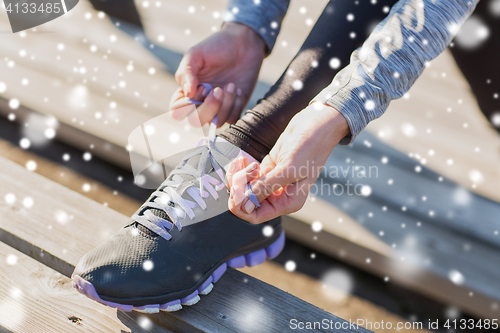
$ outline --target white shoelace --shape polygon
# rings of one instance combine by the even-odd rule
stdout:
[[[217,200],[219,196],[217,192],[225,188],[225,175],[220,166],[216,161],[212,153],[212,149],[214,149],[217,117],[210,126],[209,136],[206,139],[206,144],[183,158],[182,167],[173,170],[168,178],[160,185],[159,189],[152,193],[150,198],[156,197],[153,201],[147,201],[140,208],[137,213],[132,216],[132,219],[169,241],[172,237],[167,230],[171,230],[175,224],[180,232],[183,228],[179,219],[184,219],[187,215],[191,220],[195,218],[195,214],[193,210],[197,205],[204,211],[207,207],[204,199],[210,196]],[[185,181],[179,174],[194,176],[199,183],[199,187],[194,187],[194,183],[185,190],[190,195],[193,201],[184,198],[176,192],[176,188]],[[220,180],[204,173],[205,167],[209,158]],[[190,165],[185,164],[189,158],[201,154],[198,170]],[[150,209],[156,209],[164,212],[169,217],[171,221],[160,217],[154,214]],[[141,211],[143,215],[138,215]]]

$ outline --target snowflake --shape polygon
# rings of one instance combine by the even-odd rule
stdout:
[[[142,316],[138,319],[138,323],[141,328],[145,330],[150,330],[153,326],[153,324],[149,318]]]
[[[26,167],[29,171],[33,171],[36,170],[37,166],[37,163],[35,161],[31,160],[30,160],[26,163]]]
[[[368,185],[363,185],[361,189],[361,195],[365,196],[366,197],[370,196],[372,192],[372,190],[370,186]]]
[[[364,105],[366,110],[370,111],[375,109],[375,105],[376,106],[374,101],[372,100],[367,100]]]
[[[332,69],[338,69],[340,67],[341,63],[341,61],[337,58],[332,58],[331,60],[330,58],[329,64]]]
[[[154,268],[154,264],[152,260],[145,260],[143,263],[143,269],[146,271],[150,271]]]
[[[27,138],[22,138],[19,143],[21,148],[26,149],[28,149],[31,145],[31,141]]]
[[[14,110],[19,108],[20,104],[19,100],[15,98],[9,100],[9,107]]]
[[[323,226],[321,222],[319,221],[314,221],[311,226],[312,230],[315,232],[320,232],[322,230]]]
[[[477,16],[473,15],[466,21],[460,29],[456,37],[456,41],[459,46],[465,49],[475,49],[481,46],[485,40],[490,36],[490,31],[487,25]]]
[[[296,263],[294,261],[290,260],[285,263],[285,268],[287,271],[292,272],[296,270]]]
[[[451,281],[455,284],[458,285],[462,285],[465,281],[465,279],[461,272],[455,269],[453,269],[449,271],[448,276]]]
[[[303,88],[303,82],[300,80],[295,80],[292,85],[294,89],[294,90],[299,91]]]
[[[26,197],[24,198],[22,203],[24,207],[28,209],[32,207],[33,207],[34,203],[34,200],[30,197]]]

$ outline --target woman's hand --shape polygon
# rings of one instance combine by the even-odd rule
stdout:
[[[235,160],[227,175],[231,193],[229,201],[229,209],[235,215],[251,223],[261,223],[282,215],[297,211],[304,205],[311,187],[317,179],[328,157],[333,149],[343,137],[349,133],[349,128],[346,120],[335,108],[318,103],[313,103],[295,116],[288,125],[269,154],[265,157],[260,166],[256,163],[249,164],[247,160],[243,158]],[[251,184],[252,191],[260,204],[259,209],[244,195],[247,183]]]
[[[217,114],[218,118],[218,127],[222,126],[225,122],[234,123],[238,120],[254,89],[265,54],[265,41],[254,31],[245,25],[233,22],[226,22],[220,31],[190,49],[184,56],[175,75],[177,81],[180,87],[175,91],[170,104],[171,114],[174,119],[181,120],[187,117],[193,126],[200,126],[211,121]],[[188,115],[186,110],[192,111],[192,108],[184,108],[188,104],[186,97],[200,101],[205,101],[197,109],[197,114]],[[201,83],[210,83],[214,89],[207,95],[203,87],[197,87]]]

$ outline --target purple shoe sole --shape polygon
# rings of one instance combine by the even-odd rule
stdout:
[[[183,304],[189,306],[197,303],[200,299],[199,294],[206,295],[213,289],[213,283],[217,282],[225,272],[227,267],[240,268],[247,266],[251,267],[261,264],[268,258],[273,259],[281,252],[284,246],[285,240],[284,231],[275,242],[265,249],[262,249],[249,254],[236,257],[218,267],[206,281],[196,291],[184,298],[176,300],[163,304],[154,304],[136,307],[131,305],[127,305],[106,301],[100,298],[92,284],[77,275],[72,277],[72,285],[77,291],[90,298],[102,304],[125,311],[134,311],[146,313],[158,313],[160,310],[170,312],[182,309]]]

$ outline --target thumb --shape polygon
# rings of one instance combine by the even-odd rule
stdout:
[[[196,64],[196,56],[192,54],[186,54],[183,58],[176,72],[175,77],[185,96],[191,98],[193,98],[196,94],[198,83],[197,73],[198,71],[198,67]]]
[[[277,166],[268,173],[263,175],[251,184],[251,190],[255,195],[259,203],[261,203],[268,197],[273,193],[284,187],[297,181],[296,177],[290,173],[290,169]]]

